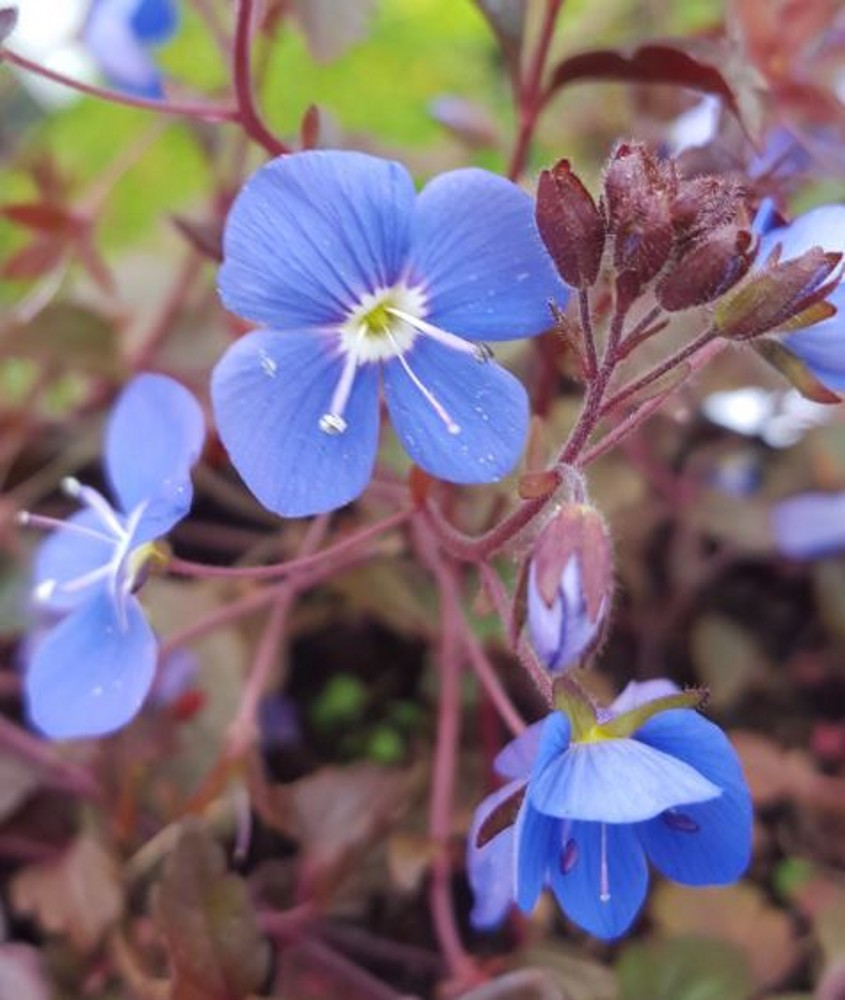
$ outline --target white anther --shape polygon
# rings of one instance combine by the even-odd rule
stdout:
[[[319,426],[320,430],[329,435],[334,436],[342,434],[347,430],[347,423],[341,415],[334,413],[324,413],[319,420]]]

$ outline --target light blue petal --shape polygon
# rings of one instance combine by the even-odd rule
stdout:
[[[547,719],[543,718],[527,727],[525,731],[515,738],[500,751],[493,763],[494,770],[501,776],[508,779],[526,779],[531,772],[534,760],[538,751],[543,727]]]
[[[624,823],[645,820],[681,803],[700,802],[717,797],[722,789],[692,767],[670,755],[636,740],[623,738],[584,743],[573,743],[565,753],[553,759],[530,780],[529,797],[535,808],[551,816],[611,823]]]
[[[137,39],[146,44],[160,44],[166,41],[174,35],[178,27],[178,10],[174,0],[136,0],[135,9],[130,21],[131,28]]]
[[[845,205],[823,205],[804,213],[786,225],[770,230],[762,236],[757,261],[764,263],[777,244],[782,246],[781,260],[794,259],[813,247],[820,247],[826,251],[845,253]]]
[[[113,2],[101,2],[93,7],[83,30],[83,39],[87,49],[103,74],[115,88],[137,96],[156,99],[163,97],[161,74],[147,48],[134,33],[125,1],[117,3]]]
[[[514,901],[514,831],[512,826],[501,831],[481,848],[476,846],[476,839],[483,824],[495,809],[519,791],[525,782],[513,781],[499,789],[483,800],[476,811],[467,842],[467,875],[474,897],[474,904],[471,914],[471,922],[476,929],[493,928],[500,924]]]
[[[824,384],[835,391],[845,390],[845,285],[840,284],[827,299],[839,310],[835,315],[806,329],[784,336],[784,344],[801,358]],[[826,251],[845,253],[845,205],[823,205],[804,213],[787,225],[771,230],[762,237],[757,261],[764,262],[778,244],[782,247],[781,260],[794,259],[816,245]]]
[[[560,821],[544,815],[531,806],[526,795],[514,824],[515,900],[522,912],[530,912],[536,904],[542,890],[548,882],[550,866],[558,865],[561,848],[561,825]]]
[[[202,411],[191,393],[175,380],[159,374],[141,374],[132,379],[121,393],[110,415],[105,437],[105,465],[112,488],[123,511],[128,514],[141,504],[145,506],[142,520],[133,536],[136,544],[162,536],[189,512],[193,495],[190,473],[202,450],[205,430]]]
[[[654,700],[678,693],[680,689],[673,681],[666,679],[654,679],[645,682],[630,681],[610,706],[609,714],[614,717],[637,708]]]
[[[645,899],[648,882],[648,871],[642,848],[632,828],[626,825],[575,822],[564,833],[565,841],[560,862],[551,867],[551,886],[564,913],[575,923],[596,937],[610,941],[624,934],[632,924]]]
[[[127,599],[125,621],[119,620],[114,604],[105,592],[100,592],[78,608],[46,635],[36,648],[25,679],[25,690],[29,717],[34,725],[50,738],[63,739],[103,735],[124,726],[138,712],[152,685],[157,657],[157,643],[137,601],[131,597]]]
[[[428,295],[428,318],[433,324],[469,339],[492,340],[513,339],[536,335],[552,325],[549,301],[564,307],[569,291],[560,280],[536,230],[533,199],[511,182],[480,169],[468,168],[441,175],[428,184],[417,200],[411,251],[410,284],[420,283]]]
[[[520,382],[493,361],[481,361],[422,336],[418,337],[404,358],[418,380],[435,399],[450,421],[427,399],[396,358],[385,363],[383,371],[386,401],[394,427],[406,451],[419,466],[436,477],[455,483],[471,484],[498,481],[512,470],[521,456],[527,433],[529,415],[527,396]]]
[[[224,263],[219,273],[219,288],[225,306],[234,313],[275,329],[337,326],[365,294],[394,285],[404,269],[409,243],[414,191],[410,176],[400,164],[352,151],[307,151],[271,161],[251,177],[236,199],[228,217],[224,235]]]
[[[666,817],[660,816],[638,827],[638,833],[651,860],[668,877],[690,885],[723,884],[735,881],[746,869],[750,856],[752,833],[752,810],[750,797],[736,752],[723,732],[707,719],[690,710],[671,710],[654,717],[637,732],[637,739],[688,764],[724,790],[720,798],[701,804],[678,804],[677,809]]]
[[[225,354],[212,373],[212,397],[219,433],[234,465],[248,487],[265,507],[285,517],[307,516],[341,507],[358,496],[369,482],[376,453],[379,423],[377,366],[369,365],[359,369],[344,416],[349,426],[344,434],[330,435],[319,429],[319,418],[327,412],[343,365],[332,338],[308,332],[257,331],[239,339]]]
[[[810,559],[845,549],[845,493],[808,493],[794,496],[773,505],[770,511],[770,523],[777,550],[791,558]]]
[[[90,586],[67,591],[61,587],[109,564],[115,552],[115,541],[74,532],[74,526],[102,535],[104,530],[101,520],[93,511],[87,509],[76,512],[67,518],[69,529],[56,529],[37,547],[34,558],[33,581],[37,606],[57,611],[70,610],[91,597]]]

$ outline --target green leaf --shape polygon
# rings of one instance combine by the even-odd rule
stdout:
[[[270,955],[268,943],[260,933],[245,882],[238,876],[227,872],[224,851],[198,821],[188,821],[174,850],[165,862],[161,881],[156,890],[153,906],[156,921],[165,939],[173,976],[171,1000],[239,1000],[259,991],[266,977]]]
[[[741,951],[734,946],[724,942],[691,937],[643,944],[630,945],[623,952],[617,966],[622,988],[621,1000],[745,1000],[751,994],[751,984],[746,961]]]

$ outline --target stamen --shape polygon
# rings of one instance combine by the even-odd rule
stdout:
[[[65,477],[61,482],[61,486],[67,495],[83,504],[95,512],[100,518],[104,525],[118,537],[122,537],[126,531],[117,518],[112,508],[102,495],[91,487],[85,486],[73,477]]]
[[[485,344],[479,344],[473,343],[447,331],[437,327],[423,319],[389,305],[384,311],[397,317],[419,331],[448,347],[461,352],[472,354],[479,362],[488,362],[493,356],[493,351]]]
[[[561,870],[564,875],[569,874],[574,868],[578,860],[580,853],[577,842],[573,839],[568,839],[561,856]]]
[[[17,523],[26,527],[32,527],[47,530],[59,530],[89,537],[111,544],[115,540],[111,537],[86,526],[70,521],[33,514],[27,511],[20,511],[16,516]]]
[[[700,827],[690,816],[675,809],[670,809],[665,811],[662,815],[663,820],[670,829],[680,832],[687,833],[695,833],[699,831]]]
[[[75,593],[94,583],[108,576],[111,571],[111,564],[107,564],[80,576],[63,584],[56,586],[56,581],[45,581],[54,585],[54,588],[66,593]],[[36,587],[36,597],[38,590]]]
[[[349,352],[346,356],[343,369],[329,405],[329,410],[319,418],[319,429],[328,435],[338,435],[345,432],[348,425],[342,414],[347,406],[351,393],[358,364],[357,359],[353,353]],[[366,334],[366,328],[362,326],[359,332],[362,337]]]
[[[114,555],[108,567],[110,573],[109,590],[117,610],[120,629],[125,630],[128,624],[126,605],[127,599],[132,592],[133,584],[132,574],[128,572],[123,572],[125,560],[129,554],[134,534],[140,522],[147,504],[146,500],[139,505],[128,515],[125,533],[115,550]]]
[[[600,858],[600,902],[605,903],[610,901],[611,897],[609,883],[609,878],[607,852],[607,825],[602,822],[600,831],[601,845],[600,849],[601,853]]]
[[[412,370],[404,356],[397,348],[396,358],[399,362],[410,379],[423,395],[444,423],[449,433],[455,435],[461,432],[460,426],[454,422],[446,410],[429,389],[425,387],[418,377]],[[391,342],[396,343],[390,330],[385,330],[386,335]]]

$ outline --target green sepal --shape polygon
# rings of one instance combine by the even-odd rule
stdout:
[[[709,692],[704,689],[689,689],[685,691],[654,699],[636,708],[621,714],[597,726],[600,736],[597,738],[613,739],[626,738],[631,736],[653,717],[663,712],[675,709],[698,709],[708,700]]]

